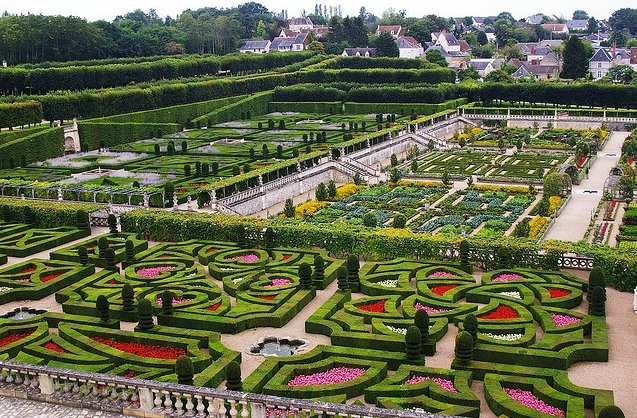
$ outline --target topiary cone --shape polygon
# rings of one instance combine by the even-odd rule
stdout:
[[[478,327],[478,322],[476,316],[473,314],[469,314],[464,317],[463,324],[464,331],[468,332],[472,336],[473,344],[475,345],[477,341]]]
[[[342,291],[345,291],[350,290],[348,279],[348,272],[346,267],[342,266],[337,269],[337,281],[338,289]]]
[[[264,235],[264,244],[265,248],[269,249],[274,248],[275,244],[274,239],[275,241],[274,231],[271,227],[267,227],[265,230]]]
[[[128,263],[134,263],[135,259],[134,246],[134,244],[132,240],[127,240],[125,244],[126,259]]]
[[[589,307],[588,311],[589,315],[598,316],[605,316],[605,312],[606,292],[604,288],[600,286],[595,286],[592,291],[589,300]]]
[[[625,415],[622,410],[618,407],[614,405],[608,405],[601,409],[599,413],[598,418],[625,418]]]
[[[347,259],[348,282],[350,286],[354,291],[358,292],[360,284],[359,276],[359,272],[360,264],[358,256],[353,255],[349,255]]]
[[[605,276],[603,270],[599,267],[593,267],[589,275],[589,281],[587,291],[587,298],[589,301],[592,295],[592,292],[595,287],[600,286],[605,289],[606,283]]]
[[[405,338],[406,355],[407,361],[414,364],[424,365],[424,358],[422,354],[421,333],[417,326],[410,326],[407,331]]]
[[[138,314],[139,322],[137,328],[143,331],[152,329],[154,325],[153,319],[153,315],[152,306],[150,301],[146,299],[141,299],[138,303]]]
[[[161,297],[162,303],[162,314],[167,315],[172,315],[173,313],[173,293],[167,290],[162,293]]]
[[[316,285],[322,284],[325,279],[325,263],[321,255],[317,254],[314,258],[314,269],[313,280]]]
[[[459,362],[466,363],[471,362],[473,355],[473,349],[474,345],[472,335],[465,331],[462,331],[457,334],[455,344],[455,354],[456,358]]]
[[[116,216],[113,214],[109,214],[107,218],[107,223],[109,228],[109,232],[112,234],[118,233],[117,220]]]
[[[303,288],[308,289],[312,287],[312,270],[310,264],[303,262],[305,263],[301,263],[298,269],[298,275],[300,282],[300,286]]]
[[[90,227],[88,215],[85,211],[80,209],[76,213],[76,227],[79,229],[90,229]]]
[[[120,269],[118,269],[115,257],[115,252],[113,248],[112,247],[108,247],[104,252],[104,257],[106,260],[106,270],[114,271],[118,271]]]
[[[420,330],[421,336],[421,344],[423,345],[428,342],[429,336],[429,326],[430,322],[428,313],[424,310],[417,310],[415,314],[414,321],[414,325]]]
[[[194,369],[192,361],[189,357],[184,355],[179,357],[176,361],[175,366],[175,372],[177,375],[178,383],[184,385],[193,385]]]
[[[100,319],[104,322],[108,322],[110,318],[109,307],[109,303],[105,295],[99,295],[97,298],[96,303],[96,307],[99,312],[100,316]]]
[[[107,238],[106,237],[102,237],[98,239],[98,256],[101,258],[105,258],[105,252],[108,247],[109,247]]]
[[[122,303],[123,311],[129,312],[134,310],[134,291],[132,287],[128,284],[124,284],[121,294],[122,296]]]
[[[89,262],[88,251],[86,247],[82,246],[80,246],[77,251],[78,253],[79,260],[82,265],[87,265]]]
[[[228,364],[225,369],[226,375],[226,389],[233,391],[243,391],[241,373],[241,368],[239,363],[233,361]]]

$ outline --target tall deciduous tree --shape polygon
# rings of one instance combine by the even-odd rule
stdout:
[[[587,74],[589,64],[585,46],[579,37],[575,36],[571,36],[565,45],[563,55],[564,62],[562,72],[560,73],[560,77],[570,79],[575,79],[583,77]]]

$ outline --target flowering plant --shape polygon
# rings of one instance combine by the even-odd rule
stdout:
[[[258,261],[259,260],[259,256],[255,254],[251,253],[252,254],[247,254],[239,256],[235,256],[230,259],[230,260],[243,262],[246,263],[254,263]]]
[[[490,338],[498,340],[507,341],[516,341],[522,338],[523,334],[510,333],[506,334],[483,333],[482,333],[481,334],[483,335]]]
[[[25,333],[16,333],[8,335],[0,339],[0,347],[4,347],[5,346],[21,340],[31,335],[34,332],[29,332]]]
[[[193,300],[194,299],[189,297],[185,297],[179,298],[173,297],[172,300],[172,304],[175,305],[186,303],[187,303]],[[158,306],[162,306],[163,302],[161,297],[158,297],[155,302]]]
[[[419,310],[423,310],[425,311],[429,314],[434,314],[448,312],[448,310],[435,308],[419,303],[421,302],[416,302],[414,306],[414,308],[417,312]]]
[[[175,269],[175,267],[173,266],[161,266],[157,267],[143,268],[136,271],[136,273],[140,276],[150,278],[156,277],[163,271],[170,271]]]
[[[578,318],[572,316],[564,315],[553,313],[550,314],[553,320],[555,325],[559,327],[573,324],[581,322],[582,321]]]
[[[451,380],[437,377],[421,376],[416,375],[411,377],[403,384],[410,385],[415,384],[427,381],[432,381],[440,387],[445,390],[451,392],[457,392],[452,381]]]
[[[477,318],[483,319],[494,320],[499,320],[514,319],[519,318],[518,313],[512,308],[508,306],[504,305],[499,305],[496,309],[486,314],[481,315]]]
[[[551,298],[558,298],[567,296],[573,293],[567,290],[554,288],[549,288],[548,290]]]
[[[51,341],[50,341],[43,345],[43,347],[49,350],[54,351],[60,353],[64,353],[66,352],[62,347],[55,343]]]
[[[271,280],[271,284],[264,286],[265,287],[279,287],[289,285],[293,283],[291,280],[283,278],[276,278]]]
[[[214,311],[218,310],[221,305],[221,303],[217,303],[207,308],[208,311]]]
[[[356,307],[361,310],[369,312],[381,313],[385,313],[385,308],[386,300],[381,300],[376,302],[358,305]]]
[[[124,352],[142,357],[171,360],[175,360],[180,357],[187,354],[186,350],[177,347],[152,345],[133,342],[123,342],[105,338],[94,336],[92,340]]]
[[[513,273],[508,273],[504,274],[501,274],[494,278],[493,279],[494,282],[507,281],[517,280],[521,280],[525,279],[525,277],[521,275]]]
[[[376,283],[377,284],[384,287],[395,288],[399,287],[398,286],[398,280],[393,280],[389,279],[387,280],[383,280]]]
[[[551,406],[535,396],[534,396],[532,392],[524,390],[508,388],[503,388],[504,392],[517,402],[523,405],[536,410],[542,413],[559,417],[564,417],[564,411],[556,407]]]
[[[444,295],[447,292],[457,287],[457,285],[441,285],[430,288],[432,292],[440,296]]]
[[[298,375],[288,382],[288,386],[292,387],[299,386],[322,385],[341,383],[355,379],[363,375],[367,371],[363,368],[336,367],[329,370],[308,375]]]
[[[445,271],[437,271],[432,273],[431,273],[426,277],[429,278],[434,278],[449,277],[453,277],[457,276],[453,274],[453,273]]]
[[[517,299],[522,299],[520,292],[514,291],[506,291],[502,292],[499,292],[498,294],[509,297]]]

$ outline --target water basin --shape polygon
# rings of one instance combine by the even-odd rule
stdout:
[[[288,337],[284,337],[280,338],[276,337],[266,337],[248,349],[248,353],[253,355],[272,356],[291,356],[296,354],[305,349],[307,345],[307,341],[300,339],[295,339]]]
[[[28,319],[47,312],[46,310],[30,308],[28,307],[20,307],[15,309],[0,316],[0,318],[8,319],[13,320],[21,320]]]

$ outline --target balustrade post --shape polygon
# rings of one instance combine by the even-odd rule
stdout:
[[[266,415],[266,407],[264,404],[255,402],[251,402],[250,404],[251,414],[251,418],[267,418]]]
[[[153,394],[149,388],[142,387],[135,389],[134,393],[138,394],[140,405],[140,409],[147,411],[151,411],[154,407]]]
[[[40,393],[44,395],[51,395],[55,392],[54,387],[54,383],[53,379],[50,375],[41,373],[38,376],[39,385],[40,389]]]

